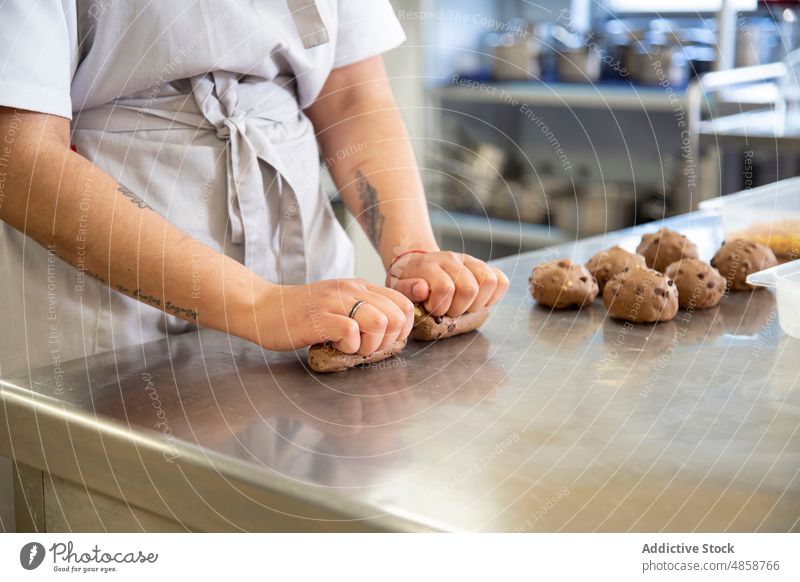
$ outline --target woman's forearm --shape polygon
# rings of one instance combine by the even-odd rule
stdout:
[[[308,112],[314,124],[326,163],[346,205],[362,226],[380,255],[386,267],[399,252],[411,249],[437,250],[437,246],[431,228],[421,179],[404,121],[396,106],[381,60],[377,58],[332,71],[320,97]]]
[[[13,146],[0,218],[39,243],[53,250],[58,256],[119,292],[172,315],[204,326],[226,331],[253,341],[261,341],[252,312],[257,301],[272,286],[242,265],[210,248],[171,225],[132,193],[87,160],[69,150],[66,140],[68,125],[66,120],[39,114],[26,113],[21,116],[19,136]],[[0,109],[0,135],[10,121],[12,113]]]

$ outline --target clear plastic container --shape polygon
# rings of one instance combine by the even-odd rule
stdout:
[[[766,244],[771,247],[781,261],[800,259],[800,177],[783,180],[755,188],[701,202],[699,206],[701,209],[719,213],[726,239],[745,238]]]
[[[753,285],[776,288],[778,313],[780,325],[786,334],[800,339],[800,259],[780,265],[747,276],[747,282]]]

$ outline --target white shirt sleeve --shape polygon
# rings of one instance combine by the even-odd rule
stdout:
[[[0,3],[0,106],[24,109],[71,118],[70,82],[71,78],[71,45],[65,6],[62,0],[6,0]]]
[[[406,40],[406,36],[394,12],[389,0],[338,0],[338,21],[335,54],[333,68],[339,68],[377,55],[397,47]]]

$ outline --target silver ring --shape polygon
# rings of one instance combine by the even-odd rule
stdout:
[[[349,318],[354,318],[357,312],[365,303],[366,302],[362,300],[358,300],[360,301],[355,302],[352,307],[348,315]]]

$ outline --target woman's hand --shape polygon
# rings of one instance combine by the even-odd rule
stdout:
[[[345,353],[367,355],[386,348],[397,340],[407,338],[413,325],[413,304],[399,292],[358,279],[339,279],[322,281],[306,285],[273,285],[256,305],[257,337],[250,339],[270,350],[285,351],[331,340],[335,348]],[[353,318],[348,317],[352,307],[359,301],[365,302],[357,311]]]
[[[465,254],[442,251],[424,253],[410,253],[402,256],[390,267],[386,281],[387,287],[397,290],[417,304],[424,302],[425,309],[433,315],[446,315],[454,317],[467,312],[474,312],[486,306],[490,306],[499,301],[508,289],[509,281],[503,272],[486,264],[487,263]]]

